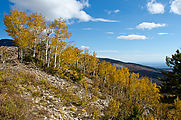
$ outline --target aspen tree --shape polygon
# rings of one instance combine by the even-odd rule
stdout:
[[[50,43],[52,39],[51,34],[53,33],[53,29],[50,27],[51,25],[52,24],[48,25],[47,25],[44,32],[45,32],[45,42],[46,44],[45,48],[46,46],[45,51],[45,62],[47,65],[48,61],[48,52],[50,47]]]
[[[89,74],[92,73],[95,78],[96,73],[98,70],[98,58],[97,60],[96,55],[94,51],[93,54],[93,55],[86,56],[88,57],[88,62],[87,60],[88,65],[87,70]]]
[[[33,52],[33,57],[37,57],[36,56],[35,52],[36,53],[38,43],[41,43],[41,37],[42,33],[45,28],[45,18],[40,14],[36,13],[34,14],[30,14],[28,18],[28,22],[27,25],[29,26],[34,37]]]
[[[60,18],[61,19],[55,20],[54,21],[51,25],[50,27],[52,27],[55,35],[52,41],[52,44],[54,47],[53,46],[54,50],[54,67],[56,67],[57,63],[57,59],[58,49],[62,49],[63,45],[62,47],[61,41],[62,43],[64,39],[69,38],[70,38],[71,34],[72,35],[70,31],[69,30],[68,26],[65,25],[65,21]]]
[[[25,35],[23,35],[25,31],[27,32],[27,30],[24,29],[26,29],[27,19],[27,14],[24,12],[20,12],[17,10],[13,10],[10,15],[7,15],[5,12],[3,21],[6,26],[6,27],[5,31],[9,33],[8,35],[12,37],[13,38],[14,38],[16,45],[19,46],[18,58],[20,59],[20,57],[22,61],[23,57],[23,48],[24,48],[23,46],[25,42],[26,41],[21,40],[23,39],[18,37],[22,37]]]
[[[88,64],[89,54],[89,50],[87,49],[85,49],[81,58],[81,64],[83,72],[84,75],[86,72],[86,71]]]
[[[79,66],[79,62],[82,55],[81,53],[84,51],[76,47],[74,47],[74,50],[75,58],[74,58],[76,62],[75,65],[76,70]]]

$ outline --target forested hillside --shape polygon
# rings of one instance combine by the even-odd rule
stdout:
[[[9,14],[5,14],[4,23],[6,27],[6,30],[14,40],[17,47],[10,48],[6,47],[1,47],[0,88],[0,115],[0,119],[71,119],[102,119],[106,120],[111,119],[125,119],[129,120],[138,119],[181,119],[181,102],[178,97],[173,103],[162,103],[162,95],[159,91],[159,87],[147,77],[140,77],[138,73],[131,73],[127,67],[118,69],[118,68],[110,63],[105,61],[100,62],[96,57],[95,51],[92,55],[87,49],[82,50],[74,46],[73,43],[68,40],[72,34],[69,29],[64,20],[60,19],[49,22],[40,14],[29,14],[15,10]]]
[[[130,72],[139,73],[141,77],[147,76],[148,77],[153,80],[151,81],[155,83],[158,85],[162,84],[160,83],[162,82],[158,79],[163,77],[162,71],[164,70],[154,68],[147,66],[142,65],[133,63],[128,63],[120,61],[107,58],[100,58],[99,57],[100,61],[104,61],[109,62],[117,67],[117,68],[126,67],[128,68]]]

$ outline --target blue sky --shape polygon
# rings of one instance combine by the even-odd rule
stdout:
[[[9,13],[11,9],[15,8],[29,12],[37,12],[41,13],[49,19],[52,19],[60,17],[64,18],[69,24],[69,26],[73,35],[70,39],[79,47],[83,49],[87,48],[91,51],[96,51],[98,57],[107,57],[117,59],[123,61],[129,62],[146,63],[165,63],[165,56],[171,56],[177,49],[181,48],[181,0],[113,0],[48,0],[2,0],[0,6],[0,38],[9,38],[6,32],[4,31],[5,27],[3,24],[3,13]]]

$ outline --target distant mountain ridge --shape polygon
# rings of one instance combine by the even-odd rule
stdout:
[[[12,47],[15,46],[13,47],[17,46],[13,43],[16,43],[11,39],[1,39],[0,42],[0,46],[3,46]]]
[[[147,66],[134,63],[128,63],[117,60],[115,60],[108,58],[99,58],[100,62],[103,61],[109,62],[117,67],[117,68],[126,67],[131,71],[129,72],[139,73],[141,77],[142,76],[146,76],[152,79],[152,81],[158,84],[159,86],[161,83],[158,79],[159,77],[163,77],[162,73],[160,72],[163,70]]]

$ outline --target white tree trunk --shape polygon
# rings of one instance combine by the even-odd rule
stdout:
[[[57,60],[56,62],[57,56],[57,47],[56,45],[55,53],[54,66],[55,68],[56,66],[56,64]]]
[[[47,39],[46,44],[45,57],[45,62],[46,64],[48,59],[48,55],[49,43],[49,39]]]
[[[33,54],[33,58],[35,58],[36,54],[35,56],[36,48],[36,40],[35,38],[34,47]]]
[[[47,57],[48,55],[48,61],[47,59],[48,64],[47,62],[47,68],[51,67],[50,66],[50,59],[51,55],[50,57],[51,51],[52,50],[49,51]]]

